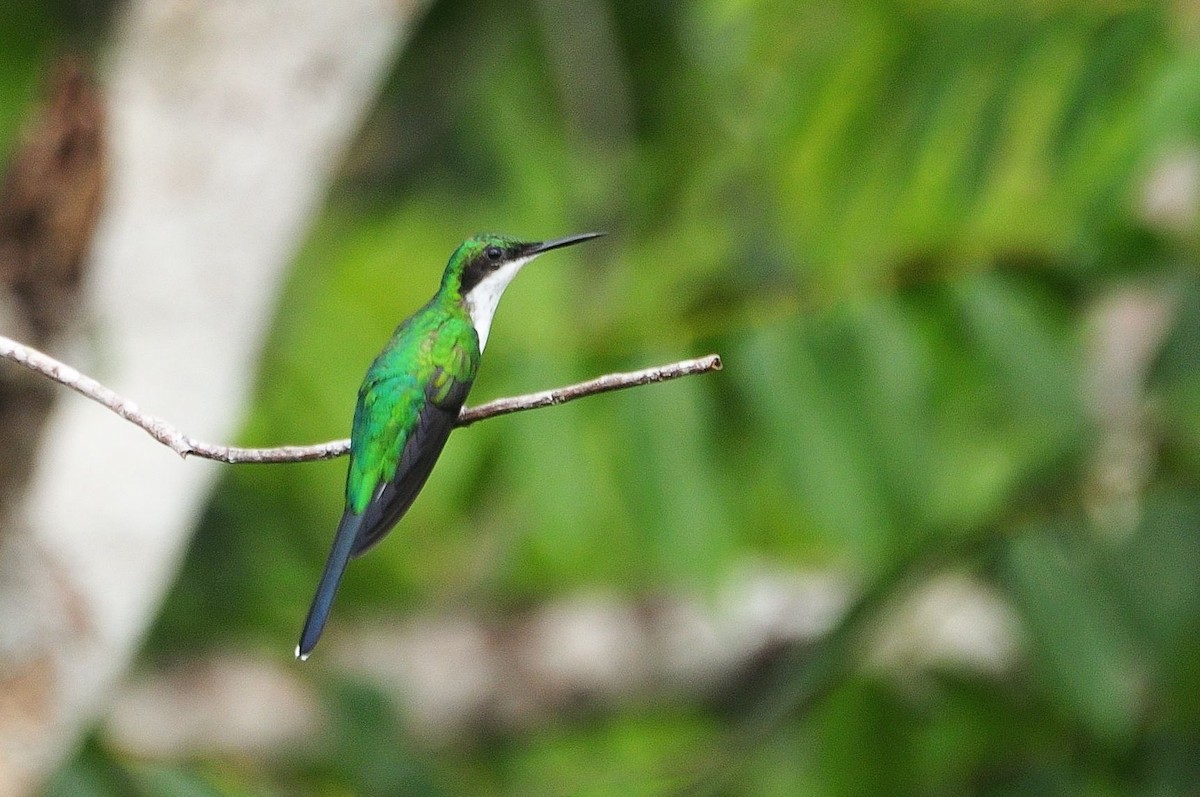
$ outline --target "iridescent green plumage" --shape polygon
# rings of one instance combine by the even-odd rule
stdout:
[[[480,235],[467,240],[452,254],[438,291],[432,299],[398,327],[389,343],[373,362],[360,389],[352,428],[350,461],[346,487],[346,508],[297,648],[297,655],[305,659],[319,638],[347,561],[372,547],[400,520],[424,485],[451,432],[476,375],[494,312],[503,289],[524,264],[545,251],[590,239],[594,233],[542,243],[527,243],[496,235]]]
[[[347,507],[356,514],[364,513],[379,484],[394,479],[406,444],[412,445],[412,432],[416,430],[422,414],[437,411],[455,418],[475,377],[480,358],[478,337],[470,318],[459,301],[445,301],[440,294],[399,327],[390,342],[371,365],[360,391],[352,431],[352,452],[346,490]]]

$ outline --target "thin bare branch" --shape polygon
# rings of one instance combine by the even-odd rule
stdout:
[[[644,369],[636,371],[612,373],[569,386],[514,397],[497,399],[474,407],[464,407],[457,422],[457,426],[464,427],[492,417],[561,404],[590,395],[675,379],[681,377],[721,370],[722,362],[719,355],[712,354],[702,357]]]
[[[163,419],[141,410],[138,405],[75,369],[37,350],[0,335],[0,358],[11,360],[53,380],[106,407],[142,429],[182,457],[193,456],[233,464],[260,464],[324,460],[345,456],[349,451],[351,441],[344,439],[313,445],[266,448],[243,448],[213,444],[191,438]],[[722,365],[719,355],[711,355],[631,372],[612,373],[570,386],[519,396],[498,399],[475,407],[463,407],[456,425],[462,427],[493,417],[565,403],[586,396],[720,370]]]

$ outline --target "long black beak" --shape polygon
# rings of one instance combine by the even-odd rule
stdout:
[[[539,254],[550,250],[569,246],[587,241],[605,235],[605,232],[593,232],[564,237],[539,243],[531,244],[527,252],[528,255]]]

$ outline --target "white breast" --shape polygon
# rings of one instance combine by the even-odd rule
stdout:
[[[488,275],[471,289],[464,298],[464,302],[478,336],[480,351],[485,347],[493,318],[501,295],[522,267],[536,256],[531,256],[507,263]]]

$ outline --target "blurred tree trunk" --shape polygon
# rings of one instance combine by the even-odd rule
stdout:
[[[94,236],[105,170],[102,102],[80,63],[66,59],[50,83],[47,100],[35,124],[30,126],[0,188],[0,329],[33,346],[52,350],[70,330],[76,314],[86,252]],[[0,462],[0,519],[8,515],[28,482],[40,434],[58,390],[51,382],[20,369],[6,368],[0,372],[0,437],[5,443]]]
[[[193,434],[221,440],[233,435],[251,385],[259,347],[273,312],[277,287],[328,181],[333,163],[354,132],[420,3],[385,0],[241,2],[237,0],[134,0],[117,28],[106,83],[109,179],[86,282],[87,336],[66,346],[71,361]],[[218,465],[179,459],[137,430],[83,400],[68,398],[52,408],[22,495],[10,481],[0,543],[0,736],[0,795],[33,791],[105,706],[174,573]]]

